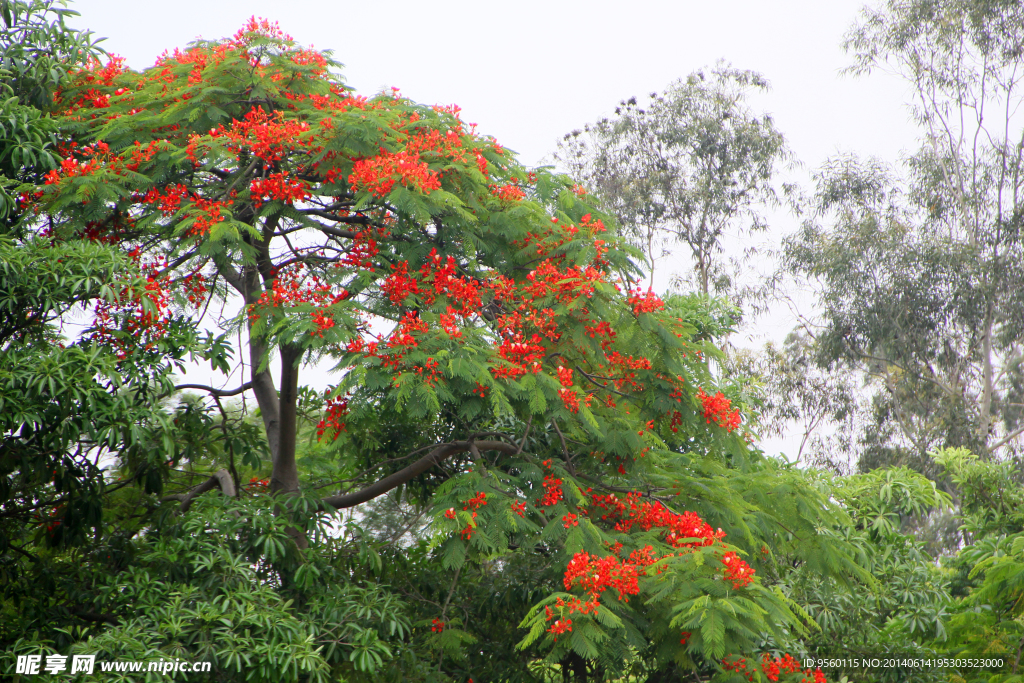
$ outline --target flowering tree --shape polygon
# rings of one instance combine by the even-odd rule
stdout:
[[[240,302],[240,312],[218,322],[238,332],[250,376],[236,388],[178,385],[205,392],[218,407],[225,396],[252,395],[258,406],[270,459],[269,492],[287,533],[288,547],[255,540],[265,581],[306,596],[318,543],[324,543],[323,516],[404,488],[432,514],[438,559],[457,581],[463,567],[524,553],[538,555],[561,576],[562,587],[527,610],[520,646],[582,679],[624,673],[640,661],[649,669],[694,668],[727,676],[749,669],[738,657],[755,654],[769,680],[821,678],[761,651],[787,647],[806,625],[798,607],[772,586],[781,557],[827,575],[859,571],[845,543],[822,531],[843,515],[799,474],[752,449],[741,398],[717,387],[708,365],[716,337],[730,330],[732,313],[700,298],[662,298],[638,287],[634,254],[594,208],[586,192],[566,177],[521,168],[511,153],[461,120],[458,108],[418,106],[394,90],[369,98],[356,96],[339,80],[329,54],[302,48],[270,22],[252,20],[232,38],[165,54],[147,71],[129,71],[118,58],[79,70],[59,95],[65,129],[61,166],[21,197],[20,208],[53,245],[89,240],[115,246],[144,273],[145,283],[111,280],[107,297],[96,304],[89,339],[127,366],[164,348],[177,320],[197,320],[216,304]],[[225,449],[226,468],[162,501],[185,513],[199,494],[214,488],[234,497],[243,490],[232,449]],[[449,613],[450,593],[428,625],[441,650],[468,643],[471,635]],[[311,408],[315,394],[300,385],[301,369],[326,358],[336,362],[337,384]],[[303,474],[298,435],[312,412],[319,465]],[[231,352],[226,335],[203,346],[204,357],[227,372]],[[176,466],[199,456],[153,448],[153,465]],[[346,486],[325,497],[314,492],[339,481]],[[299,570],[280,564],[284,555],[299,559]],[[257,468],[260,459],[246,447],[244,461]],[[270,370],[279,363],[279,387]]]

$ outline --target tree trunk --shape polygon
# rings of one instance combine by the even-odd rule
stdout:
[[[280,419],[281,409],[278,394],[269,367],[262,371],[258,370],[268,350],[266,344],[259,340],[253,338],[250,332],[249,350],[252,378],[252,387],[262,418],[271,455],[271,461],[275,464],[279,460],[280,440]]]
[[[300,347],[291,345],[282,345],[280,349],[281,375],[282,382],[279,405],[279,418],[278,447],[274,458],[270,486],[271,493],[297,493],[299,489],[298,475],[296,461],[297,415],[298,364],[303,352]]]

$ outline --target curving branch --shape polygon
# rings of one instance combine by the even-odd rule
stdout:
[[[199,384],[189,384],[175,385],[174,392],[190,389],[205,391],[218,398],[234,396],[242,393],[252,387],[252,382],[247,382],[236,388],[231,390],[222,390]]]
[[[178,513],[182,514],[188,511],[193,500],[204,493],[218,487],[223,495],[233,498],[238,495],[232,478],[228,470],[222,468],[213,474],[205,481],[184,494],[175,494],[163,497],[161,501],[179,500],[180,504]]]
[[[371,500],[409,481],[455,454],[472,451],[474,447],[480,450],[496,450],[511,455],[516,455],[518,451],[515,445],[497,441],[459,441],[440,445],[423,457],[410,465],[358,491],[324,498],[321,503],[335,509],[349,508]]]

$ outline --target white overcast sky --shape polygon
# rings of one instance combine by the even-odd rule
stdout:
[[[344,0],[177,0],[163,6],[137,0],[79,0],[70,5],[83,15],[73,23],[106,38],[104,49],[124,56],[132,68],[148,67],[163,50],[184,46],[198,36],[213,39],[233,34],[250,15],[274,20],[300,43],[334,51],[349,84],[365,96],[393,86],[411,99],[428,104],[459,104],[465,118],[518,154],[526,165],[545,163],[563,134],[612,113],[619,100],[663,89],[671,81],[723,58],[737,68],[759,70],[772,84],[772,92],[751,102],[755,109],[771,114],[803,167],[803,181],[831,155],[846,151],[893,161],[916,146],[916,133],[904,105],[908,94],[902,83],[881,73],[855,79],[840,73],[851,61],[841,48],[843,35],[858,17],[864,0],[693,0],[624,2],[545,0],[455,2]],[[794,324],[782,311],[757,325],[777,339]],[[763,443],[767,450],[795,454],[799,436]],[[796,228],[796,218],[777,213],[772,233],[778,237]],[[331,383],[331,378],[314,371],[308,382],[321,389]]]
[[[915,142],[903,104],[905,92],[901,84],[882,75],[856,79],[839,75],[849,61],[839,44],[864,4],[861,0],[763,0],[590,2],[519,0],[515,2],[467,2],[308,0],[180,0],[161,6],[135,0],[79,0],[71,5],[83,15],[76,23],[106,37],[105,49],[123,55],[134,69],[149,66],[163,50],[182,47],[197,36],[212,39],[233,34],[251,14],[275,20],[300,43],[334,51],[350,84],[367,96],[392,85],[417,102],[461,105],[465,119],[480,124],[479,130],[519,153],[525,164],[536,165],[551,153],[561,135],[610,113],[621,99],[662,89],[671,81],[723,57],[737,67],[759,71],[772,83],[772,93],[755,104],[773,115],[801,161],[813,168],[838,150],[892,159]]]

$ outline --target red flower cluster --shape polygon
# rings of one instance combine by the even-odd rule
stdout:
[[[95,172],[99,168],[99,164],[96,160],[92,160],[79,162],[72,158],[67,158],[62,160],[60,169],[54,169],[50,171],[44,176],[46,185],[52,185],[60,182],[63,177],[72,177],[89,175]]]
[[[200,272],[196,272],[188,275],[183,279],[182,283],[189,302],[194,306],[198,306],[205,302],[208,289],[205,276]]]
[[[578,413],[579,409],[579,403],[577,394],[572,389],[561,388],[563,389],[559,389],[559,394],[562,399],[566,409],[573,413]]]
[[[341,259],[341,263],[354,268],[368,270],[374,273],[374,266],[372,258],[379,254],[379,248],[376,240],[386,237],[388,233],[384,230],[368,228],[357,233],[353,239],[348,251]]]
[[[521,517],[525,517],[526,502],[522,501],[518,501],[511,504],[511,510],[519,516]]]
[[[269,38],[280,39],[286,41],[293,41],[292,37],[282,31],[277,22],[272,22],[264,18],[258,18],[252,15],[243,27],[236,32],[232,38],[230,44],[234,46],[244,47],[249,45],[254,38]]]
[[[828,683],[820,668],[814,670],[808,669],[801,669],[799,662],[789,654],[785,654],[780,658],[774,658],[768,653],[763,653],[760,668],[767,680],[775,682],[779,681],[780,675],[787,673],[802,673],[801,683]],[[735,672],[743,676],[749,681],[753,681],[756,673],[756,665],[748,668],[748,659],[733,656],[722,659],[722,665],[725,670]]]
[[[433,358],[429,358],[420,366],[415,366],[413,370],[423,381],[425,385],[432,387],[437,383],[442,373],[439,369],[439,363]]]
[[[467,500],[463,510],[477,510],[481,507],[487,505],[486,496],[486,492],[478,492],[475,496]]]
[[[557,619],[548,630],[550,632],[555,636],[555,640],[557,640],[557,636],[567,631],[572,632],[572,619]]]
[[[545,492],[541,498],[537,500],[537,504],[541,506],[551,506],[557,504],[564,496],[561,479],[549,474],[545,476],[542,485]]]
[[[409,296],[420,292],[418,280],[408,274],[408,261],[403,261],[391,267],[394,272],[387,277],[381,285],[381,290],[393,304],[402,304]]]
[[[661,299],[650,290],[644,293],[639,288],[630,292],[627,300],[633,309],[635,315],[639,315],[643,313],[650,313],[655,311],[664,309],[665,305]]]
[[[146,350],[154,349],[158,341],[166,335],[171,316],[169,308],[170,296],[164,288],[164,280],[156,278],[157,263],[149,266],[150,273],[141,292],[130,286],[124,286],[114,302],[104,300],[97,303],[94,313],[94,326],[91,337],[94,341],[114,347],[118,358],[125,359],[129,348],[138,346]]]
[[[548,259],[540,263],[527,277],[528,284],[523,288],[523,296],[531,301],[553,296],[558,302],[568,305],[580,298],[590,298],[595,290],[595,284],[605,280],[605,274],[596,268],[588,267],[584,269],[575,266],[559,269],[552,260]]]
[[[356,161],[348,180],[354,191],[367,191],[378,197],[383,197],[389,194],[396,183],[428,193],[441,187],[439,175],[430,169],[426,162],[421,161],[418,153],[405,151],[397,152],[389,152],[382,148],[378,156]]]
[[[419,131],[410,135],[405,146],[409,152],[452,161],[466,161],[466,156],[462,136],[464,132],[461,121],[456,118],[454,127],[444,132],[433,128],[427,131]],[[415,113],[408,117],[408,122],[414,124],[420,120],[419,114]]]
[[[654,528],[665,528],[664,541],[676,549],[689,549],[713,546],[720,543],[726,534],[720,529],[715,530],[695,513],[688,511],[681,514],[671,511],[659,501],[645,503],[639,494],[631,492],[623,500],[613,493],[608,495],[591,494],[593,508],[607,511],[601,515],[601,520],[616,520],[614,529],[628,534],[634,527],[646,532]],[[755,571],[733,551],[727,551],[721,557],[725,568],[723,578],[732,582],[733,588],[738,589],[749,585],[754,579]]]
[[[570,412],[575,413],[579,412],[579,399],[577,394],[572,388],[574,382],[573,377],[573,370],[562,366],[558,366],[557,373],[562,387],[558,392],[565,406]],[[587,395],[586,405],[590,405],[590,396]]]
[[[578,587],[587,592],[591,599],[598,599],[607,588],[615,590],[620,601],[628,601],[628,596],[639,594],[638,579],[643,567],[628,560],[623,562],[613,554],[600,559],[585,552],[578,552],[569,562],[563,580],[566,591]]]
[[[401,347],[399,346],[415,347],[419,345],[414,333],[420,334],[428,332],[429,326],[427,322],[419,317],[415,311],[408,311],[400,321],[396,330],[389,339],[386,345],[390,348]]]
[[[734,552],[731,551],[724,554],[722,561],[725,566],[725,579],[732,581],[734,590],[744,587],[753,581],[754,570]]]
[[[229,148],[238,153],[245,149],[249,150],[253,155],[270,164],[280,161],[290,153],[305,148],[306,138],[313,137],[309,125],[305,122],[292,119],[286,119],[283,111],[279,110],[271,114],[258,106],[254,106],[241,120],[233,120],[231,126],[222,133],[229,141]],[[215,129],[213,138],[219,136],[220,131]]]
[[[695,513],[686,511],[681,514],[671,511],[659,501],[645,503],[639,493],[629,492],[624,500],[614,493],[606,495],[593,494],[591,498],[593,506],[608,511],[601,516],[602,520],[617,520],[614,529],[627,533],[635,526],[644,531],[657,527],[665,528],[665,541],[675,548],[709,547],[720,541],[726,535],[720,529],[716,531]]]
[[[250,186],[251,197],[254,208],[259,209],[263,202],[267,198],[291,204],[298,201],[303,201],[310,197],[310,188],[305,182],[297,179],[289,178],[286,173],[280,172],[271,174],[266,178],[260,178],[253,180]]]
[[[568,513],[562,517],[563,524],[565,528],[569,528],[573,526],[579,526],[578,517],[575,513]]]
[[[435,618],[432,621],[431,631],[438,633],[442,632],[446,628],[446,624],[443,620]]]
[[[248,308],[250,320],[257,318],[262,310],[277,308],[284,306],[307,303],[316,306],[319,310],[315,311],[313,316],[320,333],[334,326],[334,321],[330,319],[326,308],[346,299],[348,295],[346,289],[334,294],[331,287],[317,275],[303,276],[299,269],[291,269],[277,275],[273,281],[270,292],[264,291],[257,302]]]
[[[647,546],[643,549],[632,553],[628,559],[622,561],[615,555],[599,558],[586,552],[579,552],[574,555],[567,568],[563,580],[566,590],[581,588],[587,593],[587,600],[577,598],[567,601],[560,598],[556,601],[556,607],[571,614],[577,612],[584,614],[595,612],[599,608],[601,595],[607,590],[614,590],[619,601],[628,601],[629,596],[639,594],[638,578],[654,560],[651,546]],[[571,620],[562,618],[556,622],[547,630],[556,636],[567,630],[571,631]],[[546,607],[546,620],[550,621],[556,617],[556,611]]]
[[[200,197],[196,197],[191,205],[197,212],[188,234],[191,236],[202,236],[208,234],[211,227],[215,224],[224,221],[226,217],[222,215],[222,211],[227,206],[233,204],[233,200],[221,201],[212,200]]]
[[[593,339],[601,339],[601,346],[602,350],[607,350],[608,346],[613,343],[617,335],[611,328],[610,324],[606,321],[597,322],[596,320],[593,325],[585,325],[586,334]]]
[[[519,201],[525,198],[525,192],[516,185],[510,184],[492,188],[492,194],[504,201]]]
[[[477,510],[481,507],[487,505],[486,496],[486,492],[478,492],[475,496],[465,501],[463,508],[464,511],[471,510],[472,519],[466,527],[460,532],[464,540],[469,540],[476,531],[476,524]],[[451,508],[445,512],[445,516],[449,519],[456,519],[456,514],[453,508]]]
[[[142,199],[142,203],[153,204],[157,204],[158,210],[165,216],[172,216],[180,209],[182,200],[189,198],[189,192],[187,186],[180,184],[174,184],[165,188],[163,192],[156,188],[151,188]]]
[[[492,369],[492,374],[498,378],[505,377],[515,379],[530,372],[539,373],[541,368],[540,363],[546,352],[542,338],[534,333],[527,341],[520,332],[504,338],[498,345],[498,353],[501,358],[509,363],[509,365],[500,365]]]
[[[291,60],[298,65],[309,66],[313,66],[312,72],[316,75],[323,75],[327,69],[327,61],[322,54],[314,50],[306,49],[300,49],[291,56]]]
[[[718,391],[714,396],[710,396],[700,389],[696,397],[703,403],[703,415],[709,425],[713,421],[730,432],[740,426],[740,416],[738,410],[731,408],[731,401]]]
[[[322,339],[325,331],[335,326],[335,321],[327,311],[323,310],[316,310],[312,315],[312,321],[318,328],[310,333],[313,336],[317,336]]]
[[[606,354],[608,368],[613,376],[613,383],[618,391],[642,388],[642,384],[636,381],[637,375],[636,370],[650,370],[652,366],[650,360],[646,358],[637,359],[630,355],[624,355],[616,351]],[[602,364],[601,369],[606,368]]]
[[[348,402],[346,397],[334,397],[329,399],[326,405],[326,410],[325,417],[318,423],[317,430],[317,437],[319,441],[329,430],[332,434],[332,440],[336,440],[340,434],[346,430],[346,425],[342,419],[348,412]]]
[[[403,304],[410,295],[417,295],[426,305],[432,305],[440,297],[447,297],[451,303],[448,307],[448,315],[457,314],[463,316],[468,316],[480,308],[482,304],[479,285],[474,281],[464,277],[457,276],[457,265],[453,257],[449,256],[445,260],[434,248],[417,276],[409,273],[409,263],[404,261],[392,266],[393,271],[381,285],[381,291],[392,303]]]
[[[433,249],[424,265],[420,268],[420,280],[424,283],[433,283],[433,292],[426,291],[424,299],[426,303],[431,304],[439,297],[446,297],[453,303],[448,309],[455,309],[460,315],[468,316],[480,308],[482,304],[479,286],[475,281],[462,277],[457,277],[457,265],[454,258],[450,255],[445,259]]]

